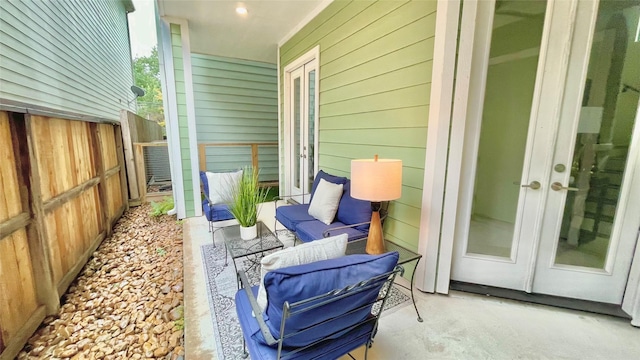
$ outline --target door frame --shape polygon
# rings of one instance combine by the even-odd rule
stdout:
[[[431,101],[434,105],[429,115],[428,127],[433,130],[434,136],[428,137],[425,158],[425,168],[433,170],[425,173],[422,203],[423,213],[420,225],[419,250],[425,257],[425,264],[420,267],[418,287],[424,291],[448,294],[451,277],[451,268],[455,227],[458,197],[462,172],[462,151],[463,139],[448,136],[457,129],[450,129],[453,111],[445,100],[453,98],[453,102],[466,101],[466,97],[458,93],[451,97],[453,78],[459,85],[464,74],[470,71],[471,62],[460,61],[454,74],[454,62],[449,60],[454,59],[457,52],[471,51],[473,44],[463,43],[453,46],[451,42],[459,42],[458,26],[460,22],[460,31],[472,31],[475,26],[475,20],[470,22],[461,22],[459,16],[462,8],[459,0],[439,0],[436,24],[436,36],[434,48],[434,68],[439,64],[443,71],[434,72],[432,86]],[[633,317],[632,324],[640,327],[640,245],[640,231],[622,303],[622,309]],[[631,144],[629,155],[630,181],[629,185],[634,193],[640,193],[640,144]],[[640,110],[636,115],[636,133],[640,132]],[[628,211],[640,211],[640,204],[631,205]],[[631,221],[638,224],[625,224],[625,226],[640,226],[640,218]],[[475,1],[466,1],[464,6],[476,6]],[[437,256],[433,256],[433,250],[437,251]],[[441,203],[446,190],[446,195]]]
[[[314,175],[318,170],[318,147],[319,104],[320,72],[320,46],[318,45],[288,64],[284,67],[283,76],[283,85],[284,89],[283,94],[283,110],[284,115],[283,120],[284,131],[283,135],[284,169],[284,183],[285,195],[292,195],[292,185],[290,181],[291,177],[292,150],[291,135],[292,137],[291,120],[291,76],[293,71],[310,62],[315,60],[317,65],[316,67],[315,94],[314,110],[315,114],[314,137]],[[303,78],[307,77],[303,71]],[[308,100],[305,99],[305,105]]]

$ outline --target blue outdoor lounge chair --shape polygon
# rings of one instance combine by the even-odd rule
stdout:
[[[365,345],[365,358],[376,334],[379,317],[391,285],[397,274],[402,274],[403,268],[397,265],[398,252],[391,252],[380,255],[352,255],[274,270],[267,273],[264,279],[264,284],[267,295],[267,305],[263,313],[256,301],[258,286],[251,287],[244,272],[238,272],[242,287],[235,295],[236,307],[246,347],[253,360],[266,359],[335,359]]]

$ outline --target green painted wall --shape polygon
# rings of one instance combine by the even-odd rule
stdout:
[[[277,120],[277,72],[275,64],[266,63],[208,55],[192,54],[192,65],[196,122],[198,142],[229,142],[233,143],[256,142],[277,142],[278,125]],[[241,147],[206,147],[207,170],[214,171],[232,170],[251,165],[251,146]],[[278,170],[278,146],[260,146],[258,150],[261,181],[277,181],[279,177]]]
[[[350,160],[357,158],[372,158],[375,153],[386,158],[403,159],[403,185],[402,198],[391,203],[389,216],[384,225],[385,237],[417,250],[424,169],[436,11],[436,1],[342,1],[336,0],[280,48],[281,69],[315,46],[320,45],[319,168],[331,173],[350,176]]]
[[[190,146],[188,131],[187,109],[185,88],[184,67],[182,52],[181,27],[177,24],[170,24],[172,51],[176,89],[179,137],[182,161],[181,166],[183,177],[183,182],[185,205],[186,216],[189,217],[195,216],[195,206],[193,196],[193,180],[191,163]]]
[[[118,120],[120,110],[128,107],[127,103],[133,96],[130,90],[133,81],[127,23],[126,4],[122,1],[0,1],[0,85],[0,98],[65,111]]]

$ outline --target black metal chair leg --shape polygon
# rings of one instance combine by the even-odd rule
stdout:
[[[247,358],[249,355],[248,351],[247,353],[246,345],[246,341],[243,335],[242,340],[243,338],[243,351],[242,358]]]
[[[412,301],[414,306],[414,308],[418,317],[417,316],[417,321],[419,322],[423,322],[423,320],[418,311],[414,296],[413,288],[414,284],[414,279],[415,273],[418,263],[421,260],[419,259],[414,268],[413,271],[411,279],[410,289]]]

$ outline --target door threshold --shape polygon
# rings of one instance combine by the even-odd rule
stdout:
[[[469,283],[454,281],[450,281],[450,289],[460,291],[502,298],[550,306],[613,316],[628,319],[632,318],[622,310],[620,305],[611,304],[568,298],[542,294],[533,294],[520,291],[489,286]]]

